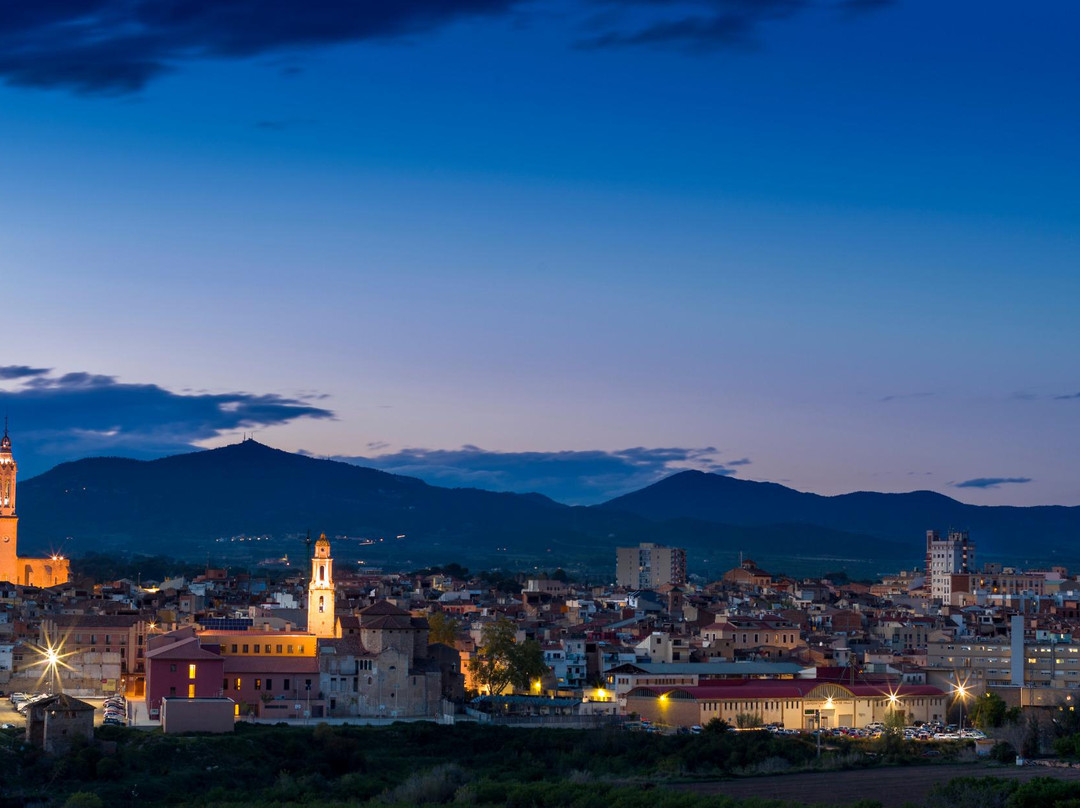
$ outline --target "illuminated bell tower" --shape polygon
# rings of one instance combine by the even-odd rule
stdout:
[[[5,421],[4,435],[0,440],[0,579],[16,583],[17,569],[17,519],[15,507],[17,466],[12,455],[10,439]]]
[[[307,632],[318,637],[336,637],[335,600],[335,592],[332,571],[332,559],[330,555],[330,544],[323,533],[315,544],[311,576],[308,588],[308,617]]]

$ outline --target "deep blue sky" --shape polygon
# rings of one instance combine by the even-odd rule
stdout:
[[[808,0],[699,0],[682,4],[624,0],[356,3],[340,21],[329,0],[281,6],[238,0],[239,18],[206,11],[222,4],[120,4],[107,0],[35,3],[24,19],[0,20],[0,291],[8,335],[0,364],[54,369],[50,375],[8,371],[4,388],[30,474],[61,458],[108,451],[142,456],[232,441],[248,425],[277,447],[345,457],[387,456],[378,464],[446,482],[544,490],[569,500],[591,501],[689,465],[826,492],[931,488],[974,503],[1080,503],[1080,260],[1079,6],[1071,0],[1038,3]],[[55,32],[75,18],[88,29],[85,42]]]

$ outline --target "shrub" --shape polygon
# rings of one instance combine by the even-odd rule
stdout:
[[[423,772],[418,772],[410,776],[400,785],[385,794],[380,801],[391,804],[398,803],[413,805],[420,805],[433,803],[442,804],[450,801],[465,781],[464,771],[456,764],[444,764]]]
[[[96,794],[89,792],[75,792],[68,797],[64,804],[64,808],[103,808],[104,804],[101,798]]]

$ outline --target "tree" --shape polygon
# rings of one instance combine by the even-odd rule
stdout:
[[[882,734],[882,744],[886,754],[895,755],[903,751],[904,745],[904,731],[906,723],[906,717],[903,711],[894,709],[887,712],[885,716],[884,727]]]
[[[440,611],[435,611],[428,619],[429,630],[428,641],[432,645],[439,643],[454,646],[458,630],[460,626],[459,621]]]
[[[752,713],[740,713],[736,715],[736,726],[741,729],[758,728],[762,727],[764,723],[760,714]]]
[[[971,720],[977,727],[983,730],[1001,726],[1005,721],[1008,708],[1006,703],[998,694],[986,693],[976,699],[970,711]]]
[[[509,686],[527,690],[533,680],[542,678],[548,671],[540,645],[534,639],[518,643],[516,639],[516,626],[509,620],[501,616],[495,622],[487,624],[483,630],[477,657],[472,660],[471,668],[479,685],[486,686],[492,695],[499,695]]]

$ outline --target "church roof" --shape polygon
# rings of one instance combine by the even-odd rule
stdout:
[[[391,615],[398,616],[408,616],[409,613],[385,600],[380,600],[359,611],[359,613],[362,617],[371,616]]]

